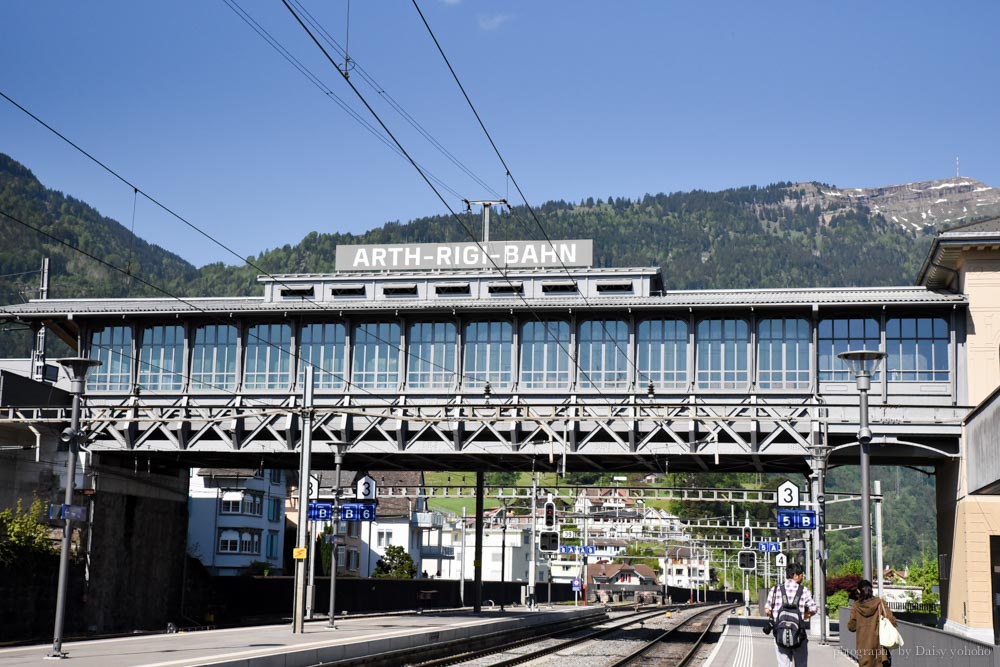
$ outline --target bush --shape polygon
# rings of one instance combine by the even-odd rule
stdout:
[[[847,591],[843,590],[839,590],[826,598],[826,609],[829,616],[834,617],[838,612],[837,610],[841,607],[848,607],[850,603],[849,595]]]

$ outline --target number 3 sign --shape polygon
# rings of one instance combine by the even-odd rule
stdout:
[[[377,496],[377,486],[375,480],[369,476],[366,475],[357,482],[356,491],[356,497],[360,500],[376,500]]]

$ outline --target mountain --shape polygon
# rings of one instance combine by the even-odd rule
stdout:
[[[661,266],[667,289],[800,287],[908,284],[914,281],[933,233],[946,226],[1000,214],[1000,191],[966,177],[878,188],[842,189],[819,183],[785,183],[737,188],[716,192],[697,191],[647,195],[635,200],[619,197],[547,202],[531,210],[523,205],[494,216],[490,235],[495,239],[592,238],[598,266]],[[259,293],[257,273],[333,272],[337,244],[470,241],[465,228],[479,230],[477,215],[463,214],[464,227],[448,216],[423,217],[406,223],[391,222],[361,235],[311,232],[300,243],[271,249],[249,259],[255,266],[229,266],[218,262],[197,269],[175,254],[135,237],[128,229],[79,200],[44,187],[26,167],[0,153],[0,211],[36,228],[37,232],[0,214],[0,298],[7,304],[36,295],[42,257],[52,258],[50,297],[114,297],[127,295],[165,295],[139,279],[181,296],[228,296]],[[14,353],[28,341],[27,336],[0,336],[0,352]],[[53,239],[62,241],[111,265],[132,271],[131,279]]]

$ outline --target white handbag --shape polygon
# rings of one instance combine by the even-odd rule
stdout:
[[[879,644],[888,649],[892,649],[900,647],[904,645],[904,641],[897,629],[888,618],[884,615],[884,607],[880,601],[879,634]]]

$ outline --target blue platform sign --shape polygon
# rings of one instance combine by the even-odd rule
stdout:
[[[762,552],[773,553],[780,553],[780,543],[773,541],[760,541],[758,544],[758,550]]]
[[[345,503],[340,506],[340,516],[341,520],[354,522],[365,521],[376,521],[376,505],[373,503]]]
[[[307,510],[307,519],[311,521],[330,521],[333,517],[333,506],[331,502],[322,502],[310,501]]]
[[[812,510],[792,510],[778,509],[777,526],[780,529],[796,529],[813,530],[817,528],[818,524],[816,511]]]
[[[579,593],[582,589],[582,580],[578,577],[572,578],[572,590]]]
[[[592,555],[596,553],[596,547],[593,545],[580,546],[560,545],[559,553],[570,554],[579,554]]]

